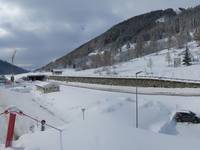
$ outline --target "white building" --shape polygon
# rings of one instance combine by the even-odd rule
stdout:
[[[58,84],[54,83],[42,82],[40,82],[35,85],[37,88],[37,90],[43,93],[47,93],[56,92],[60,91],[60,88]]]
[[[54,69],[50,71],[53,73],[51,74],[56,75],[62,75],[63,71],[62,70]]]

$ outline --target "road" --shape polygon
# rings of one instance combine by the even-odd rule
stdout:
[[[145,95],[155,95],[172,96],[183,96],[192,97],[190,96],[200,97],[200,88],[162,88],[144,87],[139,87],[138,90],[138,94]],[[55,81],[51,81],[62,85],[69,86],[70,86],[82,88],[93,89],[97,90],[115,92],[126,93],[135,94],[135,87],[121,86],[102,85],[98,84],[79,83],[77,82],[67,82]]]

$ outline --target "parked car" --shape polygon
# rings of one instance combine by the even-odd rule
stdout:
[[[196,123],[200,123],[200,119],[194,112],[190,111],[178,111],[180,112],[176,112],[175,117],[176,122],[181,122]]]

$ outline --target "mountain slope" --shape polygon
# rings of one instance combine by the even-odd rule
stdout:
[[[82,45],[76,49],[62,57],[58,59],[54,62],[52,62],[42,68],[42,69],[47,70],[52,68],[63,67],[72,66],[70,65],[74,64],[76,59],[87,56],[88,54],[97,49],[103,49],[110,48],[115,49],[115,47],[117,47],[121,46],[125,43],[131,39],[135,40],[137,35],[145,30],[151,29],[155,25],[155,21],[160,18],[164,16],[172,16],[176,15],[174,11],[171,9],[164,10],[166,11],[161,10],[152,12],[142,15],[134,17],[118,24],[114,26],[110,29],[101,35],[97,37]]]
[[[14,74],[24,73],[28,72],[27,71],[19,67],[15,66],[14,66],[11,64],[5,61],[0,60],[0,74],[11,74],[13,70]]]
[[[53,62],[52,62],[41,68],[41,70],[49,70],[53,68],[65,68],[70,67],[83,69],[109,65],[115,61],[114,58],[110,57],[115,56],[119,53],[121,53],[121,48],[125,45],[138,42],[139,39],[145,42],[150,41],[155,41],[166,38],[172,36],[181,35],[193,31],[200,25],[200,6],[196,6],[198,7],[183,10],[179,13],[177,13],[172,9],[161,10],[155,11],[134,17],[124,21],[114,26],[106,32],[86,43],[69,53]],[[146,55],[156,51],[151,47],[143,49],[139,48],[141,55]],[[92,53],[102,54],[100,52],[104,53],[102,58],[91,58],[90,55]],[[97,61],[101,61],[98,59],[103,59],[102,62],[97,65],[92,65]],[[111,59],[113,59],[113,62],[106,62],[107,59],[105,55]],[[133,57],[138,57],[135,53]],[[151,46],[155,46],[154,42]],[[159,48],[156,50],[160,50],[163,48]],[[109,52],[110,54],[105,53]],[[95,59],[95,61],[92,60]]]
[[[111,66],[95,68],[91,69],[81,70],[80,71],[73,69],[63,69],[63,75],[70,76],[106,76],[127,77],[135,76],[135,72],[143,71],[140,75],[140,76],[157,77],[162,78],[160,77],[175,78],[186,79],[195,80],[199,80],[200,78],[200,47],[199,47],[197,42],[193,41],[187,44],[190,52],[192,56],[192,65],[188,66],[183,65],[183,60],[185,49],[185,48],[178,49],[176,48],[172,48],[169,50],[165,49],[157,53],[153,53],[140,58],[132,59],[128,61],[116,64]],[[170,56],[170,60],[169,62],[167,58],[168,54]]]

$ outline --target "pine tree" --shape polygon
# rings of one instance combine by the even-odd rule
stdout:
[[[189,66],[190,64],[191,66],[191,55],[189,51],[189,48],[186,46],[185,54],[183,60],[183,65]]]

